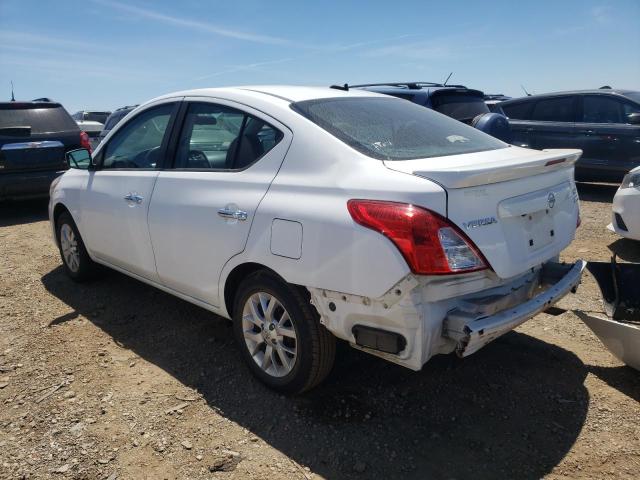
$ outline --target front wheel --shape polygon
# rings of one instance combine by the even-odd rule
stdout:
[[[268,272],[258,272],[249,276],[240,286],[236,295],[234,310],[234,332],[245,360],[253,374],[269,387],[287,393],[299,393],[312,388],[321,382],[329,373],[333,364],[335,353],[335,338],[320,324],[318,315],[311,304],[307,293],[299,287],[288,285],[275,275]]]
[[[76,225],[71,216],[68,212],[64,212],[58,218],[56,224],[56,231],[59,248],[64,267],[67,274],[75,281],[84,281],[94,277],[98,269],[98,265],[93,261],[88,254]]]

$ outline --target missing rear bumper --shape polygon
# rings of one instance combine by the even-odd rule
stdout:
[[[525,301],[521,296],[526,295],[525,291],[510,296],[514,304],[495,313],[487,315],[485,306],[486,298],[480,298],[475,301],[468,301],[468,305],[464,305],[449,312],[444,322],[443,336],[456,341],[456,351],[459,356],[464,357],[473,353],[495,339],[520,325],[537,314],[549,308],[571,291],[575,291],[581,280],[582,273],[586,265],[585,261],[577,261],[574,265],[551,262],[545,264],[540,273],[538,281],[538,288],[547,288],[540,293]]]

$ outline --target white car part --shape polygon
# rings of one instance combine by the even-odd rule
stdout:
[[[478,272],[452,277],[417,277],[410,274],[381,297],[371,298],[320,289],[309,288],[313,302],[320,314],[322,323],[336,336],[350,342],[353,346],[417,371],[434,355],[456,351],[459,356],[467,356],[551,306],[579,285],[586,262],[579,261],[572,265],[549,262],[535,271],[505,282],[486,272]]]
[[[635,240],[640,240],[640,167],[633,170],[626,175],[620,187],[614,196],[612,208],[612,223],[608,225],[608,229],[623,237]]]

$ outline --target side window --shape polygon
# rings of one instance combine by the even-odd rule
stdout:
[[[502,109],[507,117],[512,119],[521,120],[530,120],[530,113],[532,102],[528,101],[522,101],[522,102],[506,104],[498,104]]]
[[[105,147],[102,168],[107,169],[134,168],[157,168],[160,159],[159,157],[164,137],[174,108],[174,104],[165,104],[147,110],[133,118],[116,133]]]
[[[277,144],[283,136],[280,132],[263,121],[230,107],[206,103],[191,103],[188,108],[183,125],[176,154],[175,168],[184,169],[208,169],[223,170],[242,169],[254,162]]]
[[[588,123],[624,123],[622,115],[623,111],[621,102],[613,98],[599,95],[588,95],[584,97],[583,104],[583,117],[582,121]]]
[[[631,124],[630,123],[628,116],[632,114],[635,113],[640,113],[640,108],[636,105],[625,102],[623,104],[622,102],[623,112],[623,123]]]
[[[539,100],[535,105],[532,112],[532,120],[539,121],[570,122],[574,122],[574,97],[556,97],[547,99]]]

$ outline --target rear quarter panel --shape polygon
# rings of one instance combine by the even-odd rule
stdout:
[[[271,268],[290,283],[375,298],[381,296],[410,272],[407,263],[393,243],[381,234],[356,224],[347,210],[347,201],[354,198],[388,200],[423,205],[443,215],[446,211],[446,197],[443,189],[428,180],[387,169],[382,162],[364,156],[346,146],[324,131],[314,130],[310,134],[294,133],[294,140],[281,168],[255,215],[245,251],[231,259],[224,267],[220,284],[222,290],[225,279],[235,266],[248,262],[256,262]],[[271,244],[272,224],[277,219],[299,222],[302,226],[302,245],[300,259],[289,258],[272,253]]]

